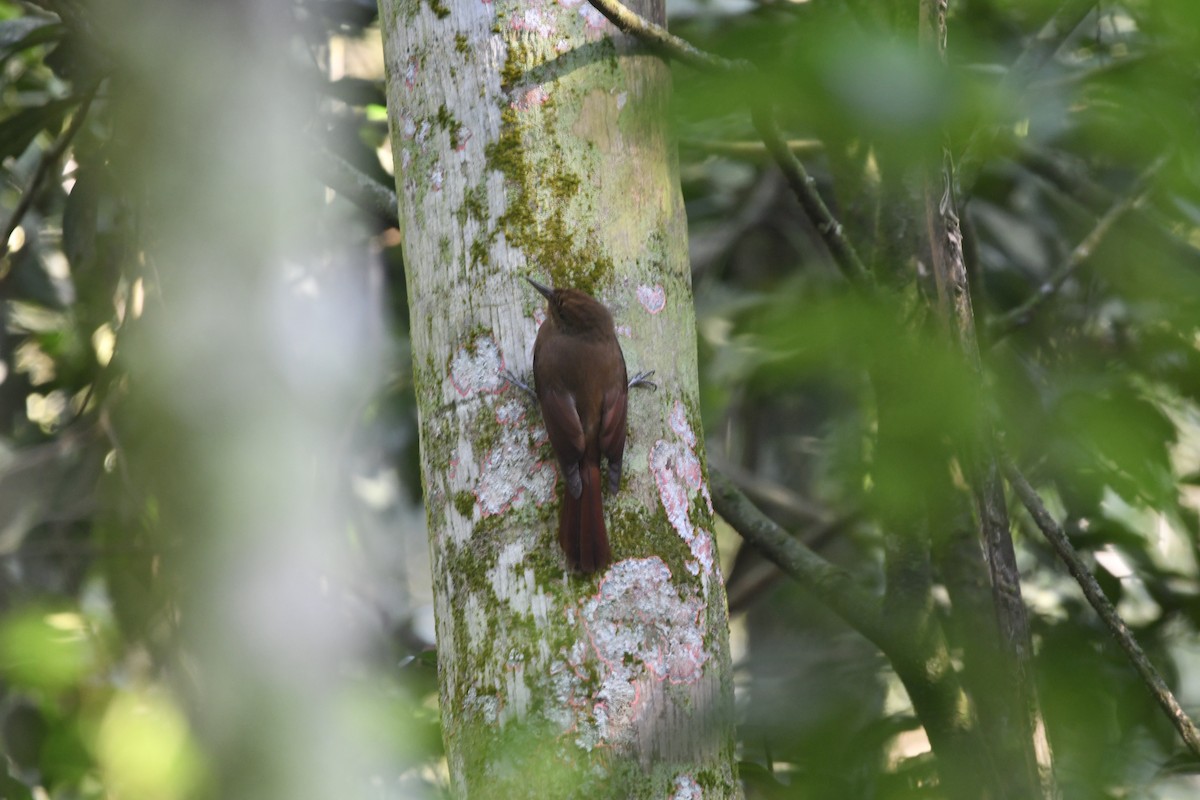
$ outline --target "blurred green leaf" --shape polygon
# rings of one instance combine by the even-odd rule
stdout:
[[[1114,386],[1103,392],[1071,392],[1061,399],[1055,411],[1058,424],[1075,437],[1077,447],[1074,467],[1078,472],[1102,475],[1120,493],[1127,498],[1141,497],[1152,503],[1161,503],[1173,493],[1169,446],[1176,438],[1175,426],[1160,409],[1127,386]]]
[[[88,639],[85,620],[77,612],[29,609],[7,616],[0,624],[0,672],[12,685],[52,691],[64,690],[77,684],[92,667],[93,655]]]
[[[0,161],[23,153],[36,136],[44,130],[55,135],[63,119],[70,109],[78,105],[78,101],[72,98],[49,101],[41,105],[30,107],[13,113],[0,122]]]
[[[17,18],[0,21],[0,64],[17,53],[40,44],[56,41],[64,35],[65,29],[63,25],[48,19],[39,17],[19,17]]]

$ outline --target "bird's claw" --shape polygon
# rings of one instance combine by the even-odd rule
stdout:
[[[641,387],[649,387],[653,392],[657,390],[658,386],[655,382],[649,379],[654,375],[654,370],[637,372],[628,382],[628,388]]]
[[[533,389],[526,383],[520,379],[510,371],[505,369],[500,372],[501,377],[508,383],[520,389],[530,397],[536,399],[536,395]]]

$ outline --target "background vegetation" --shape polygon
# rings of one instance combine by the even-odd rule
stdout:
[[[260,63],[184,46],[179,31],[119,4],[0,2],[0,722],[6,769],[0,797],[235,797],[229,787],[387,797],[440,796],[444,787],[409,365],[403,273],[385,194],[391,180],[374,4],[354,1],[280,3],[274,23],[288,57],[263,79]],[[882,586],[887,534],[913,516],[955,525],[945,444],[987,414],[1149,656],[1192,712],[1200,700],[1200,405],[1200,103],[1200,7],[1191,0],[950,2],[946,70],[916,48],[917,2],[799,2],[673,5],[672,31],[712,52],[756,63],[757,75],[719,76],[677,66],[675,115],[689,218],[710,461],[786,528],[868,587]],[[734,626],[743,775],[753,797],[935,798],[923,734],[890,666],[867,641],[727,530],[721,540]],[[1015,498],[1009,508],[1036,649],[1037,684],[1061,782],[1067,797],[1188,797],[1198,790],[1194,760]],[[940,345],[920,199],[922,171],[945,144],[951,152],[985,378],[983,395]],[[849,285],[755,136],[746,99],[774,102],[783,128],[889,302],[865,301]],[[180,270],[146,232],[170,196],[174,223],[224,233],[222,213],[246,214],[245,241],[214,240]],[[279,94],[286,100],[288,179],[249,165],[240,135],[274,125]],[[900,410],[899,460],[880,457],[878,400],[867,370]],[[286,269],[251,276],[231,268],[258,231]],[[203,109],[228,108],[219,125],[200,115],[182,84],[157,70],[205,73]],[[955,649],[967,635],[938,575],[933,593]],[[202,17],[213,42],[243,43],[215,10]],[[138,49],[149,30],[159,49]],[[214,172],[211,195],[196,179]]]

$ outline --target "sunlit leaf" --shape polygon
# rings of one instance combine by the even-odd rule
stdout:
[[[61,690],[73,686],[91,669],[93,657],[85,623],[79,615],[74,613],[54,613],[38,610],[27,610],[5,618],[0,624],[0,672],[10,684],[40,689]]]
[[[159,692],[120,692],[111,701],[97,732],[95,748],[100,765],[114,789],[122,796],[137,800],[184,798],[190,794],[200,777],[200,761],[191,737],[187,722],[182,713],[166,696]]]

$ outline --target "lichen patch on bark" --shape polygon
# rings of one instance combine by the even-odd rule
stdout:
[[[711,496],[704,480],[700,461],[695,451],[697,438],[688,421],[683,403],[676,401],[668,418],[669,425],[678,438],[674,441],[659,438],[652,447],[649,456],[649,466],[658,488],[659,497],[671,525],[688,546],[693,558],[684,564],[692,575],[708,575],[713,571],[714,561],[711,532],[694,525],[691,518],[693,500],[698,495],[704,500],[708,514],[712,514]]]
[[[666,307],[666,297],[664,288],[660,283],[653,286],[639,285],[636,292],[639,303],[652,315],[660,313]]]
[[[562,676],[575,676],[577,685],[568,680],[563,686],[576,713],[567,730],[585,750],[603,744],[635,752],[644,726],[652,720],[654,710],[645,698],[662,696],[662,684],[691,684],[700,680],[712,655],[706,647],[706,605],[693,589],[675,587],[669,568],[661,558],[652,557],[616,562],[604,576],[596,594],[583,601],[575,615],[585,634],[569,650]]]
[[[469,344],[459,347],[452,357],[450,365],[450,379],[459,395],[465,398],[483,392],[496,394],[506,386],[501,373],[504,368],[504,361],[496,342],[489,336],[482,336]]]
[[[701,787],[691,775],[683,774],[676,776],[669,800],[702,800],[703,796],[703,792]]]

